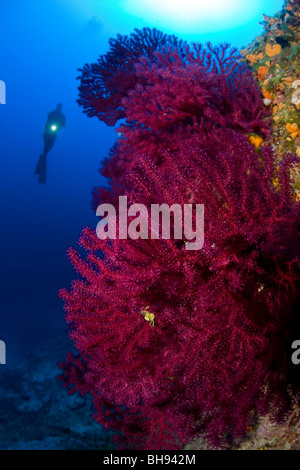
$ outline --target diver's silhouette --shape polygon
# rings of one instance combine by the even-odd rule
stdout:
[[[39,176],[38,181],[40,183],[46,183],[47,165],[47,154],[52,148],[56,139],[57,133],[61,128],[61,127],[65,127],[66,123],[65,115],[61,112],[63,105],[60,103],[58,103],[56,109],[48,113],[48,118],[45,127],[43,135],[44,145],[44,149],[42,154],[40,155],[39,160],[36,166],[35,173]]]

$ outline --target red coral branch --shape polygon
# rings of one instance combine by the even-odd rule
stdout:
[[[280,422],[293,404],[287,386],[293,386],[290,341],[299,300],[300,261],[300,207],[294,199],[288,175],[295,158],[286,157],[277,172],[274,151],[263,145],[259,159],[256,151],[243,134],[257,129],[267,132],[264,108],[253,78],[227,46],[208,47],[208,52],[195,45],[183,55],[167,49],[137,62],[135,72],[138,82],[122,102],[127,121],[121,128],[122,136],[102,170],[110,179],[111,187],[95,191],[95,203],[108,202],[115,204],[120,195],[127,195],[129,203],[158,204],[205,204],[205,240],[203,248],[197,251],[186,251],[184,240],[120,240],[100,241],[92,230],[85,230],[79,243],[87,252],[84,260],[72,249],[69,256],[83,280],[74,282],[70,292],[62,290],[71,336],[83,360],[69,356],[63,368],[66,382],[82,392],[92,393],[98,422],[117,431],[120,446],[127,448],[162,449],[181,448],[194,437],[202,435],[214,446],[225,447],[246,434],[247,427],[253,424],[256,415],[269,413]],[[145,318],[145,308],[154,315],[154,327]],[[273,184],[277,176],[277,189]]]

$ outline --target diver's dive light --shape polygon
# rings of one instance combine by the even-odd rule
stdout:
[[[54,133],[57,129],[57,124],[56,126],[55,124],[51,126],[51,129]]]

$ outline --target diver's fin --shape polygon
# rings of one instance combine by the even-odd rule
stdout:
[[[46,182],[47,168],[47,155],[45,154],[41,154],[38,162],[35,169],[35,174],[39,176],[38,181],[40,183],[44,183]]]

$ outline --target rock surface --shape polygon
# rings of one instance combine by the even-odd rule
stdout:
[[[11,369],[1,366],[0,373],[0,398],[1,402],[0,415],[0,450],[56,450],[86,449],[91,450],[109,450],[114,448],[112,441],[112,434],[104,429],[93,420],[93,407],[91,399],[87,397],[82,398],[77,394],[70,396],[56,377],[62,372],[57,365],[65,356],[67,351],[72,350],[72,346],[67,336],[63,335],[41,344],[39,348],[27,357],[18,367]]]
[[[300,31],[300,0],[284,0],[282,9],[272,17],[264,16],[262,23],[264,30],[262,34],[256,38],[245,48],[241,52],[245,60],[253,70],[261,89],[264,102],[272,111],[272,136],[267,141],[275,150],[280,160],[285,153],[292,153],[300,157]],[[295,194],[298,199],[300,198],[300,164],[294,168],[293,174]],[[252,135],[249,139],[258,147],[265,142],[260,136]]]

